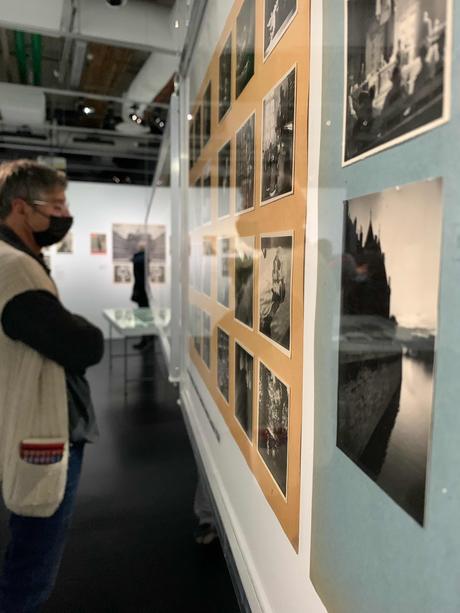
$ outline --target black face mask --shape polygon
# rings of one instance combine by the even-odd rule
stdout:
[[[63,239],[70,229],[73,223],[73,217],[68,217],[50,216],[46,215],[40,211],[36,211],[49,220],[49,226],[47,229],[40,231],[33,231],[33,235],[36,242],[40,247],[46,247],[59,242]]]

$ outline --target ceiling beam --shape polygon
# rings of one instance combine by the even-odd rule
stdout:
[[[157,160],[158,155],[144,155],[121,152],[106,149],[102,150],[89,149],[68,147],[69,146],[53,146],[48,144],[38,145],[34,145],[15,143],[0,142],[0,149],[7,149],[12,150],[37,152],[44,153],[48,155],[54,155],[58,153],[63,153],[79,155],[98,156],[102,156],[107,157],[108,155],[113,158],[140,160],[148,162]]]
[[[128,138],[132,140],[140,140],[156,142],[160,143],[162,140],[162,135],[150,134],[140,134],[136,135],[104,129],[92,128],[73,126],[69,126],[54,124],[49,124],[37,125],[35,124],[31,129],[34,131],[63,132],[80,133],[89,135],[93,134],[105,136],[111,138]],[[16,124],[1,122],[0,120],[0,131],[9,130],[17,130],[24,129],[24,124]]]

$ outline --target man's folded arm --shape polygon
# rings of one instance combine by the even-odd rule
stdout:
[[[82,317],[70,313],[52,293],[42,290],[30,290],[14,296],[5,306],[2,313],[1,322],[5,334],[13,340],[21,341],[46,357],[56,362],[70,372],[82,372],[88,367],[99,362],[102,357],[104,349],[104,340],[101,331]]]

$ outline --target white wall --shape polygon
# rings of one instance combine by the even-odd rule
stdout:
[[[73,254],[64,254],[52,253],[51,258],[52,275],[58,287],[63,304],[70,310],[83,316],[103,330],[106,337],[109,329],[102,316],[102,309],[114,307],[131,307],[136,306],[130,300],[132,284],[113,284],[112,247],[112,223],[125,223],[144,224],[151,189],[146,187],[79,182],[70,182],[67,193],[74,219],[72,231],[74,239]],[[169,188],[158,188],[149,224],[166,224],[167,247],[166,252],[169,259],[170,209]],[[107,237],[107,255],[90,255],[90,233],[105,233]],[[166,268],[166,285],[153,285],[153,290],[164,304],[170,295],[168,262]]]

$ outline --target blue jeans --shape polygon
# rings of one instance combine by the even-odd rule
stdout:
[[[68,529],[74,508],[78,484],[82,465],[84,444],[71,445],[70,449],[66,488],[63,500],[54,514],[48,518],[25,517],[12,513],[10,517],[10,529],[11,537],[4,560],[3,574],[0,578],[0,613],[36,613],[48,598],[54,586],[62,557]]]

